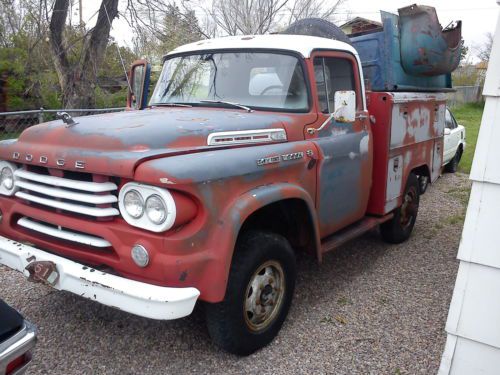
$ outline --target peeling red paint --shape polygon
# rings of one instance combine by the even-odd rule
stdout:
[[[49,174],[63,176],[63,170],[83,173],[74,163],[85,160],[85,172],[95,182],[115,181],[119,188],[131,181],[169,189],[177,206],[177,218],[173,228],[164,233],[155,233],[129,226],[120,216],[109,218],[104,222],[79,215],[44,208],[16,198],[0,197],[0,205],[3,215],[0,231],[5,237],[28,242],[101,270],[103,266],[124,277],[157,285],[176,287],[194,286],[201,292],[200,299],[210,302],[220,302],[224,297],[231,261],[239,231],[251,215],[266,205],[293,199],[303,202],[309,213],[312,224],[312,252],[321,258],[321,241],[334,232],[369,214],[383,217],[392,210],[387,198],[388,164],[391,159],[402,155],[403,182],[412,170],[421,167],[428,167],[433,181],[439,174],[436,160],[442,157],[443,119],[434,120],[446,103],[440,97],[430,94],[369,93],[369,109],[364,108],[360,77],[356,77],[357,99],[357,119],[350,127],[346,137],[331,129],[340,126],[333,121],[327,132],[308,133],[308,127],[318,128],[328,116],[319,112],[317,98],[314,94],[309,113],[242,112],[217,108],[160,108],[81,118],[78,125],[68,128],[60,121],[39,125],[25,131],[17,142],[0,145],[0,158],[33,167],[46,168]],[[111,247],[99,250],[38,234],[20,227],[16,221],[23,216],[78,232],[84,230],[87,234],[110,241]],[[207,136],[213,132],[277,128],[286,130],[287,140],[259,144],[212,147],[207,145]],[[138,243],[149,251],[150,261],[146,268],[139,268],[130,257],[131,248]],[[342,195],[352,199],[353,206],[344,212],[336,205]],[[313,60],[306,59],[308,75],[314,77]],[[274,157],[276,162],[259,165],[257,160]],[[316,92],[316,83],[311,79],[311,92]],[[42,165],[38,162],[42,155],[48,161]],[[56,165],[59,159],[64,159],[65,166]],[[375,116],[375,122],[370,124],[369,115]],[[32,156],[32,161],[25,160],[28,154]],[[358,64],[349,54],[351,63]],[[329,143],[338,142],[333,148]]]

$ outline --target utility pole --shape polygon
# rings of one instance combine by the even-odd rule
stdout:
[[[499,14],[484,87],[485,106],[471,172],[472,188],[460,245],[457,257],[460,261],[456,282],[446,325],[447,339],[438,375],[467,375],[471,374],[494,375],[499,374],[500,364],[500,251],[500,233],[498,228],[500,207],[500,170],[498,162],[500,158],[500,90],[500,16]]]
[[[79,0],[79,21],[80,27],[84,28],[83,27],[83,4],[82,6],[83,0]]]

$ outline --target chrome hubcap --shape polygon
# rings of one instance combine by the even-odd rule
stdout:
[[[278,313],[282,304],[285,291],[285,282],[283,269],[279,263],[275,261],[268,261],[261,265],[252,276],[246,290],[244,308],[244,313],[245,321],[249,329],[253,331],[259,331],[265,328],[274,320]]]

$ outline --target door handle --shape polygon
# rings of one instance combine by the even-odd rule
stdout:
[[[359,114],[361,115],[357,115],[356,118],[356,119],[360,119],[363,120],[368,118],[368,115],[364,114]]]

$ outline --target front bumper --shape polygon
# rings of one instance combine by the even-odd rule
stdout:
[[[36,327],[30,323],[25,321],[21,330],[4,342],[0,343],[0,374],[5,374],[9,363],[24,355],[24,363],[11,374],[15,375],[19,375],[25,372],[27,366],[31,360],[32,353],[36,340]]]
[[[64,290],[98,302],[139,316],[160,320],[167,320],[180,318],[191,314],[200,292],[194,287],[180,288],[162,287],[128,279],[93,269],[84,265],[24,244],[0,236],[0,264],[21,272],[27,277],[30,276],[25,266],[35,261],[49,261],[56,264],[59,278],[53,287],[59,290]]]

